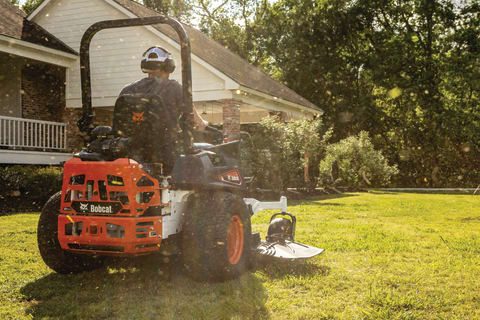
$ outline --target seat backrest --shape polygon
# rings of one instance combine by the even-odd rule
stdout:
[[[139,96],[129,95],[122,95],[116,101],[114,110],[113,119],[112,132],[115,136],[128,137],[133,137],[137,135],[142,131],[146,129],[148,124],[144,121],[148,118],[146,113],[148,113],[150,108],[149,107],[150,99],[143,99]]]
[[[140,158],[139,160],[149,162],[157,162],[155,158],[159,153],[170,152],[174,152],[174,146],[177,130],[177,121],[174,110],[168,110],[165,106],[161,97],[156,95],[144,95],[137,94],[133,95],[123,95],[118,98],[115,104],[112,131],[113,135],[119,137],[126,137],[130,138],[132,142],[133,154]]]

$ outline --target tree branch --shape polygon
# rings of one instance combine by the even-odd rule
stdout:
[[[224,5],[229,1],[227,0],[212,12],[211,13],[208,7],[205,3],[204,0],[199,0],[198,2],[200,3],[201,7],[195,6],[194,7],[201,9],[205,12],[203,13],[198,13],[199,15],[207,18],[219,24],[222,22],[213,14],[222,6]]]
[[[424,50],[427,50],[426,45],[421,35],[418,31],[419,30],[414,30],[413,28],[408,21],[408,19],[405,15],[403,11],[401,14],[402,19],[406,26],[408,31],[411,33],[415,33],[417,36]]]

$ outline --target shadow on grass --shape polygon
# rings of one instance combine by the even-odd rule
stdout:
[[[159,254],[135,259],[111,259],[106,268],[75,275],[63,275],[52,273],[42,278],[27,284],[20,290],[29,304],[25,313],[36,319],[47,318],[62,319],[224,319],[228,318],[255,319],[268,319],[269,315],[265,305],[267,297],[261,281],[251,274],[246,274],[238,279],[222,283],[204,283],[196,282],[184,275],[179,260],[168,261]]]
[[[399,195],[400,193],[401,192],[387,191],[370,190],[369,190],[368,194],[369,193],[377,195]]]
[[[36,211],[17,210],[12,210],[8,211],[6,210],[2,210],[0,207],[0,217],[4,217],[16,215],[23,214],[30,214],[34,215],[39,213],[42,210],[40,209]]]
[[[343,193],[341,194],[337,194],[319,195],[306,197],[304,200],[295,200],[289,201],[289,205],[312,205],[319,206],[317,205],[338,206],[343,206],[345,205],[340,203],[324,202],[325,201],[344,198],[351,197],[355,197],[359,195],[357,194],[347,193]]]
[[[295,260],[291,261],[287,260],[271,259],[260,261],[256,269],[262,272],[270,278],[276,279],[280,279],[284,278],[288,276],[299,277],[309,277],[326,276],[331,272],[331,268],[327,266],[319,265],[313,263],[305,260]]]
[[[312,200],[319,201],[329,200],[341,198],[355,197],[359,195],[358,194],[348,193],[341,193],[339,194],[334,194],[318,195],[314,197],[310,198],[308,198],[308,200]]]
[[[339,203],[326,202],[322,202],[317,205],[326,206],[345,206],[345,204]]]

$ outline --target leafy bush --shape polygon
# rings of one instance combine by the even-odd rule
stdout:
[[[253,132],[252,138],[253,144],[248,153],[249,172],[255,176],[254,185],[261,188],[283,191],[290,187],[304,188],[315,187],[319,160],[323,155],[327,141],[331,135],[331,129],[325,132],[322,120],[298,120],[287,122],[281,122],[276,116],[264,118]],[[309,170],[310,182],[305,182],[304,175],[304,167],[306,163],[305,155],[308,155]]]
[[[0,214],[15,211],[30,211],[39,210],[52,194],[61,189],[61,168],[51,167],[23,166],[10,166],[0,168]]]
[[[319,169],[319,177],[322,185],[335,184],[339,184],[349,187],[375,187],[387,185],[389,183],[392,176],[398,174],[398,170],[396,165],[390,166],[380,151],[375,150],[367,132],[363,131],[356,136],[351,136],[336,143],[329,145],[326,149],[326,157],[320,162]]]

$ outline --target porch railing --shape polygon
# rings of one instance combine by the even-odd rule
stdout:
[[[65,123],[18,118],[12,117],[0,116],[0,147],[8,147],[14,149],[36,149],[49,150],[66,150],[67,144],[66,127]]]

